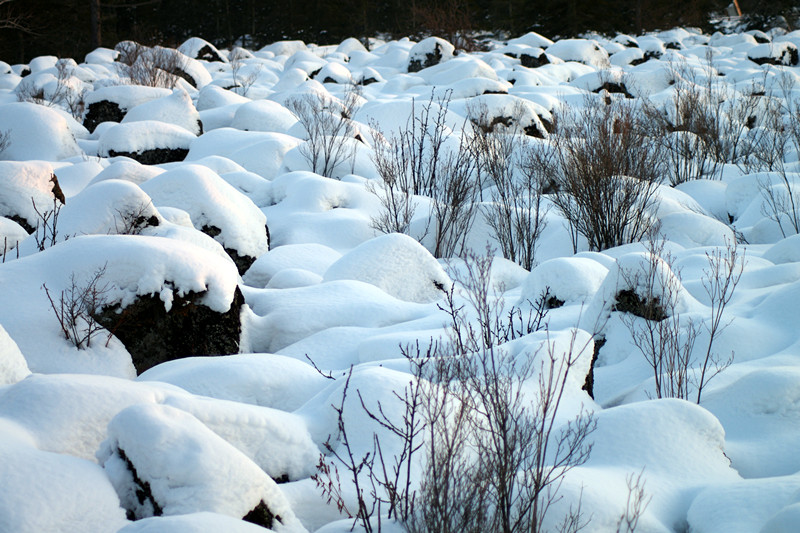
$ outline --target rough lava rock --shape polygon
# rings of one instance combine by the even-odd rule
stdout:
[[[225,355],[238,353],[241,330],[240,312],[245,300],[237,286],[228,312],[218,313],[199,302],[205,293],[199,292],[190,292],[184,295],[174,294],[171,310],[167,311],[162,300],[155,294],[140,296],[131,304],[123,308],[118,304],[103,308],[93,316],[97,321],[116,336],[125,346],[132,357],[135,368],[140,373],[163,362],[189,356],[204,355]]]

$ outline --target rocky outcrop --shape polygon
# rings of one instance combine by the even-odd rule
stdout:
[[[201,303],[204,293],[191,292],[182,296],[174,293],[171,310],[167,311],[163,301],[155,294],[139,296],[136,301],[123,309],[117,304],[104,308],[94,316],[97,321],[117,337],[131,354],[135,368],[140,373],[162,362],[190,356],[205,355],[224,355],[238,353],[241,328],[239,315],[244,299],[237,286],[229,311],[222,313],[215,312]]]
[[[139,152],[130,152],[110,150],[108,153],[109,157],[123,156],[131,158],[144,165],[155,165],[172,162],[183,161],[188,154],[189,150],[184,148],[155,148],[153,149],[143,150]]]

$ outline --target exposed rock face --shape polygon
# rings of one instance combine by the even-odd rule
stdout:
[[[237,286],[229,311],[219,314],[199,302],[204,293],[191,292],[183,296],[175,294],[170,311],[166,311],[163,301],[155,294],[141,296],[132,304],[121,310],[118,304],[102,309],[94,318],[120,340],[132,356],[134,367],[140,373],[162,362],[190,356],[207,355],[225,355],[238,353],[241,329],[240,310],[245,300]]]
[[[539,55],[535,56],[523,53],[519,58],[522,66],[530,68],[537,68],[550,63],[550,61],[545,53],[541,52]]]
[[[659,299],[655,297],[649,299],[640,297],[634,290],[626,289],[618,292],[616,296],[616,301],[611,310],[629,313],[647,320],[658,321],[664,320],[668,316],[665,311]]]
[[[242,518],[245,521],[253,523],[267,529],[272,529],[274,520],[281,522],[281,516],[274,516],[263,500],[255,507],[255,508]]]
[[[88,109],[82,125],[92,133],[101,122],[121,122],[125,115],[127,113],[121,109],[117,103],[105,100],[89,104]]]
[[[135,160],[144,165],[155,165],[172,162],[183,161],[188,154],[189,150],[182,148],[154,148],[156,149],[145,150],[141,152],[118,152],[113,150],[109,150],[109,157],[125,156]]]

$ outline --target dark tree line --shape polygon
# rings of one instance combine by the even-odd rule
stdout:
[[[348,37],[370,36],[380,33],[393,37],[437,34],[447,38],[469,30],[503,31],[513,36],[534,30],[551,38],[574,36],[587,31],[635,33],[678,26],[693,26],[709,29],[710,13],[722,11],[728,0],[498,0],[388,0],[381,2],[366,0],[91,0],[0,0],[0,59],[10,63],[26,62],[38,55],[49,54],[74,57],[79,60],[97,46],[114,46],[118,41],[130,39],[147,44],[176,45],[191,36],[203,37],[218,46],[229,46],[235,43],[249,47],[259,47],[278,40],[296,39],[323,44],[337,43]],[[776,15],[797,15],[796,0],[740,0],[741,9],[759,25],[769,24]]]

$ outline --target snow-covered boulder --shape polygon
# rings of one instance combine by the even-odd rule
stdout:
[[[787,41],[785,42],[780,42],[760,44],[752,47],[747,54],[747,58],[760,65],[767,64],[785,66],[797,66],[800,61],[797,45]]]
[[[526,278],[523,286],[519,304],[526,302],[534,303],[544,296],[545,300],[545,306],[551,308],[567,304],[586,303],[596,294],[608,273],[608,269],[598,262],[588,258],[580,257],[568,257],[551,259],[536,266]]]
[[[196,135],[203,134],[203,129],[199,114],[195,108],[189,95],[185,90],[177,88],[170,95],[138,105],[130,109],[121,121],[123,123],[137,122],[150,120],[163,122],[177,125]]]
[[[7,146],[0,151],[0,159],[21,161],[30,160],[37,160],[57,161],[81,154],[82,152],[77,142],[73,131],[75,127],[83,129],[78,123],[53,109],[48,107],[27,102],[15,102],[0,105],[0,130],[8,134]]]
[[[214,238],[223,246],[236,264],[240,273],[244,273],[258,257],[269,250],[269,239],[265,215],[245,196],[221,178],[213,170],[203,165],[187,164],[159,175],[141,185],[142,189],[150,196],[156,207],[167,206],[182,209],[190,215],[194,227]]]
[[[304,532],[277,484],[246,456],[210,430],[192,415],[173,407],[142,404],[129,407],[118,414],[108,426],[108,438],[98,452],[98,458],[119,495],[122,506],[138,519],[161,515],[169,516],[208,511],[243,519],[279,533]]]
[[[238,108],[231,123],[231,127],[237,129],[247,131],[257,131],[287,133],[298,121],[296,116],[290,111],[278,103],[268,100],[256,100],[242,105]]]
[[[42,451],[36,448],[35,440],[16,424],[0,417],[0,478],[2,482],[2,497],[0,501],[0,530],[5,532],[26,533],[50,532],[65,533],[80,531],[90,531],[98,533],[114,533],[127,523],[124,510],[120,508],[116,492],[102,469],[92,462],[74,457]]]
[[[454,54],[455,48],[452,44],[445,40],[437,37],[428,37],[415,45],[409,50],[407,72],[417,72],[426,68],[439,64],[452,58]]]
[[[121,122],[128,110],[143,103],[170,95],[170,90],[157,87],[127,85],[114,85],[116,86],[103,87],[89,93],[85,99],[86,110],[82,124],[92,133],[98,125],[104,122]]]
[[[20,225],[26,232],[33,233],[35,228],[40,224],[41,220],[37,210],[43,214],[47,211],[54,211],[54,201],[58,208],[66,202],[53,170],[52,165],[43,161],[30,161],[22,162],[0,161],[0,216],[8,218]]]
[[[194,394],[288,411],[295,411],[324,387],[326,379],[309,364],[290,357],[271,354],[240,354],[233,356],[190,357],[166,362],[150,369],[139,376],[138,381],[158,381],[172,384]]]
[[[598,68],[606,68],[609,64],[609,55],[598,43],[592,40],[584,39],[564,39],[556,42],[547,48],[547,53],[557,57],[565,61],[575,61]]]
[[[184,128],[176,125],[154,120],[141,121],[115,125],[103,133],[99,140],[99,154],[104,157],[127,156],[143,164],[158,164],[176,161],[182,161],[188,153],[192,142],[196,136]]]
[[[429,303],[441,299],[452,283],[449,277],[435,258],[416,240],[404,234],[393,233],[374,238],[358,246],[330,266],[323,277],[324,281],[343,280],[349,279],[361,281],[375,285],[390,295],[401,300],[419,303]]]
[[[303,270],[322,277],[328,268],[340,258],[342,254],[322,244],[307,243],[305,244],[288,244],[274,248],[267,253],[261,255],[243,276],[244,282],[250,286],[260,288],[266,287],[272,278],[284,270],[289,269],[296,271]]]
[[[178,51],[191,58],[201,60],[212,62],[227,62],[227,60],[214,45],[205,40],[198,37],[191,37],[178,47]]]

